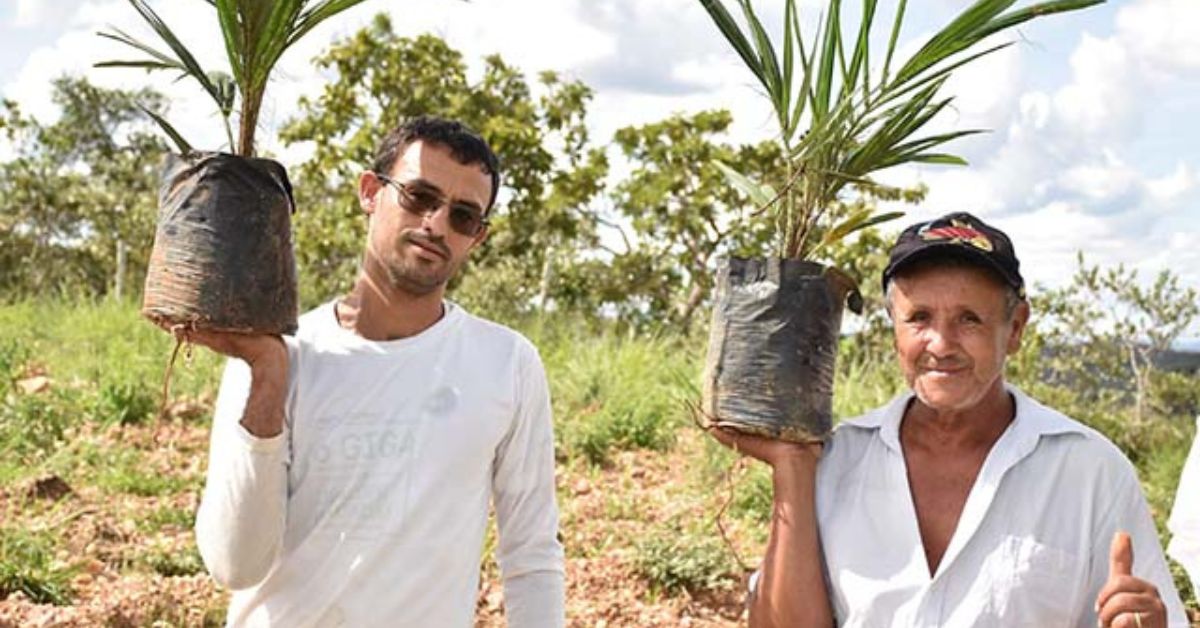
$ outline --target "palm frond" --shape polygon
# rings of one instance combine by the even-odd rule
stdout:
[[[149,117],[160,126],[160,127],[176,145],[181,154],[187,154],[193,152],[193,148],[171,124],[162,117],[152,110],[142,105],[137,106]]]
[[[867,176],[883,168],[914,162],[947,165],[966,165],[960,156],[933,150],[954,140],[985,131],[972,129],[920,136],[921,130],[939,116],[953,100],[937,96],[952,72],[1011,45],[1010,41],[975,49],[986,38],[1038,17],[1083,9],[1104,2],[1100,0],[1049,0],[1012,11],[1016,0],[974,0],[902,62],[896,63],[896,52],[909,1],[899,0],[892,18],[881,66],[876,76],[872,71],[871,36],[879,0],[863,0],[852,40],[843,40],[841,0],[828,0],[811,41],[803,36],[794,0],[785,0],[781,63],[749,0],[737,0],[747,21],[749,35],[733,20],[722,0],[698,0],[727,40],[765,89],[779,121],[786,162],[781,168],[791,182],[793,172],[799,177],[794,191],[790,185],[776,211],[783,254],[803,257],[813,233],[825,234],[817,249],[830,238],[840,238],[877,220],[860,214],[824,230],[821,222],[847,185],[874,186]],[[753,182],[730,180],[739,189],[753,188]],[[895,214],[879,215],[879,221],[895,218]]]

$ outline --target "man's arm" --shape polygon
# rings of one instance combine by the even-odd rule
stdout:
[[[769,464],[772,468],[774,493],[770,535],[766,551],[750,601],[750,627],[767,628],[801,626],[824,627],[834,625],[823,570],[815,506],[816,469],[821,449],[821,444],[797,444],[761,438],[715,428],[712,433],[720,442]]]
[[[261,582],[273,564],[282,543],[286,511],[287,449],[284,417],[288,386],[288,353],[283,341],[277,337],[203,333],[195,332],[191,339],[233,358],[227,363],[214,414],[206,485],[196,519],[197,544],[203,560],[216,581],[231,589],[247,588]]]
[[[533,349],[529,346],[529,353],[517,365],[518,389],[517,409],[511,429],[497,448],[493,471],[493,489],[498,531],[497,561],[503,577],[508,625],[514,628],[555,628],[565,625],[564,596],[563,549],[558,540],[558,515],[555,490],[552,418],[548,388],[543,368]]]
[[[1094,607],[1083,622],[1089,625],[1094,621],[1105,628],[1136,628],[1139,622],[1143,628],[1184,628],[1188,621],[1165,559],[1155,525],[1132,465],[1124,460],[1121,475],[1106,485],[1111,504],[1093,539],[1092,580],[1103,585],[1094,601]],[[1133,616],[1141,613],[1140,621]]]

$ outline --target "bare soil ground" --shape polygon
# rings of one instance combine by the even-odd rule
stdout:
[[[171,419],[158,425],[85,429],[68,435],[70,462],[57,474],[0,489],[0,521],[36,534],[50,534],[55,540],[54,563],[71,571],[72,605],[36,604],[19,591],[0,602],[0,627],[51,626],[221,626],[228,594],[213,583],[199,563],[190,526],[203,480],[208,434],[205,421],[185,418],[204,409],[209,399],[178,403]],[[696,481],[690,476],[698,440],[686,435],[673,452],[622,452],[606,468],[564,464],[558,473],[563,540],[567,553],[567,610],[569,626],[735,626],[743,623],[742,589],[734,569],[712,588],[664,590],[639,573],[636,542],[652,529],[668,529],[705,516],[711,500],[696,497]],[[502,589],[494,563],[489,559],[483,562],[476,626],[504,626]],[[98,475],[103,459],[136,456],[126,474]]]

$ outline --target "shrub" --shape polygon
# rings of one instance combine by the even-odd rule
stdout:
[[[645,578],[653,591],[664,591],[671,595],[682,591],[694,592],[698,590],[715,588],[733,580],[734,568],[728,551],[719,539],[709,535],[694,534],[678,529],[664,529],[638,544],[635,549],[635,570],[641,577]]]

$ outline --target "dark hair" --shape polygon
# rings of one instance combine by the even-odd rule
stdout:
[[[464,165],[478,164],[485,173],[490,175],[492,186],[491,193],[485,213],[494,205],[499,185],[499,159],[481,136],[460,122],[434,116],[424,115],[407,119],[388,133],[378,148],[372,167],[373,171],[382,174],[389,174],[400,154],[412,144],[419,141],[446,147],[456,161]]]

